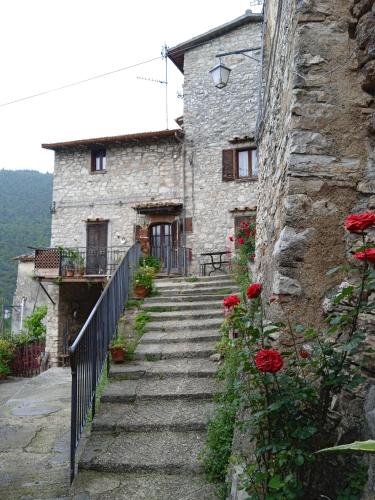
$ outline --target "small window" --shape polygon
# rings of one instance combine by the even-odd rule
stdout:
[[[236,150],[236,161],[237,169],[236,174],[238,179],[250,177],[256,177],[258,174],[256,149],[248,149],[244,150]]]
[[[232,181],[238,179],[256,178],[258,176],[257,153],[257,149],[233,149],[223,150],[222,155],[223,160],[222,167],[222,181]]]
[[[105,148],[100,150],[93,150],[91,153],[91,170],[92,172],[96,172],[105,171],[106,169],[106,152]]]

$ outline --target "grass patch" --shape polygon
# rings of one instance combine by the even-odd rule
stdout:
[[[125,305],[125,310],[128,309],[135,308],[139,309],[143,303],[144,301],[144,299],[138,299],[132,298],[127,301]]]
[[[153,354],[149,353],[151,354],[145,354],[145,360],[151,362],[159,361],[160,360],[160,356],[157,354]]]
[[[199,280],[199,278],[195,276],[192,277],[186,278],[185,277],[185,282],[192,282],[190,283],[198,282]]]
[[[96,414],[99,410],[101,398],[104,392],[104,390],[109,381],[108,379],[107,370],[107,364],[105,363],[101,374],[98,383],[96,390],[95,411]],[[93,419],[92,417],[92,413],[91,411],[88,417],[86,425],[87,425],[91,424]]]
[[[147,312],[149,313],[156,312],[172,312],[173,310],[173,308],[172,307],[158,306],[150,306],[143,309]]]
[[[232,289],[230,288],[223,288],[212,292],[212,294],[217,295],[226,294],[230,294],[232,293]]]
[[[147,323],[151,320],[150,316],[148,312],[144,310],[141,310],[137,315],[135,319],[135,324],[134,328],[138,339],[144,334]]]

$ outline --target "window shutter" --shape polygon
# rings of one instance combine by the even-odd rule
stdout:
[[[185,231],[187,232],[191,232],[193,231],[192,218],[193,217],[189,217],[185,218]]]
[[[234,164],[234,150],[232,149],[222,150],[222,180],[225,182],[232,181],[235,179]]]
[[[140,241],[140,234],[141,226],[138,225],[134,225],[134,240],[135,242]]]

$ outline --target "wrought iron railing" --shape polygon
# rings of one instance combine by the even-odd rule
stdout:
[[[67,248],[63,247],[35,249],[35,275],[43,277],[75,277],[99,275],[112,275],[126,253],[129,247],[71,247]]]
[[[75,462],[76,452],[82,432],[90,414],[94,417],[95,413],[96,390],[99,379],[106,362],[109,368],[108,348],[111,341],[115,335],[119,318],[123,313],[130,289],[132,276],[138,265],[140,254],[140,246],[137,242],[129,250],[115,271],[88,318],[69,350],[72,379],[71,424],[70,475],[72,483],[75,475]]]
[[[192,252],[190,248],[186,247],[176,247],[168,245],[151,245],[151,255],[155,256],[159,258],[162,264],[162,272],[169,274],[180,274],[185,275],[189,274],[192,257]]]

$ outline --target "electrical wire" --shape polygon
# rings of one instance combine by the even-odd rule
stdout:
[[[83,84],[84,83],[101,78],[120,72],[130,69],[161,59],[161,56],[159,56],[154,58],[144,61],[128,66],[124,67],[111,71],[97,75],[81,80],[58,87],[20,98],[4,103],[0,103],[0,107],[4,107],[12,104],[31,99],[51,93],[55,92],[71,87]]]

